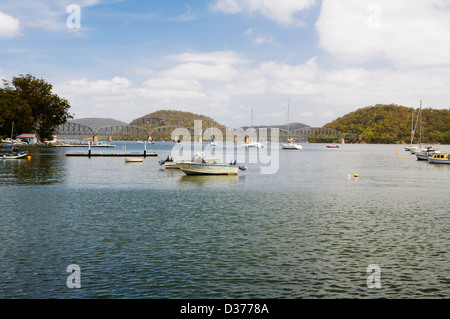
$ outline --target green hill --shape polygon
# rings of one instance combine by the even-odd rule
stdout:
[[[225,126],[220,124],[211,118],[204,115],[195,114],[195,113],[172,110],[160,110],[155,112],[145,115],[134,120],[130,123],[130,125],[142,127],[143,128],[150,132],[157,128],[169,126],[172,127],[181,127],[194,128],[194,120],[202,120],[202,129],[213,127],[220,129],[224,132]],[[168,129],[155,132],[153,138],[157,140],[170,140],[170,135],[171,129]]]
[[[343,116],[323,126],[347,133],[355,133],[359,135],[358,142],[380,144],[384,143],[389,144],[394,143],[405,144],[409,144],[411,139],[411,121],[413,113],[414,115],[414,125],[416,125],[417,117],[418,113],[417,109],[392,104],[388,105],[378,105],[362,108]],[[422,110],[422,142],[432,144],[450,144],[450,111],[447,109],[438,109],[426,108]],[[418,143],[419,133],[419,126],[417,126],[414,143]]]

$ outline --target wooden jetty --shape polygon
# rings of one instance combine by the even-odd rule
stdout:
[[[142,153],[119,153],[121,152],[115,153],[92,153],[91,150],[91,145],[89,142],[88,145],[89,149],[87,153],[85,152],[78,152],[66,153],[65,157],[66,156],[79,157],[129,157],[155,157],[159,155],[156,153],[147,153],[146,146],[145,144],[144,148],[144,152]]]
[[[74,152],[66,153],[65,157],[66,156],[77,157],[145,157],[155,157],[159,155],[156,153],[146,153],[148,152],[140,153],[91,153],[89,150],[86,154],[86,152]]]

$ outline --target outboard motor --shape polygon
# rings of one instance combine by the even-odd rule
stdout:
[[[240,164],[239,169],[243,171],[247,170],[247,167],[243,165],[241,165]]]

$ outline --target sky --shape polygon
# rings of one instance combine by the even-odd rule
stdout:
[[[207,115],[224,125],[235,128],[250,125],[252,108],[254,125],[283,124],[289,120],[319,127],[354,110],[371,105],[392,103],[417,108],[423,99],[423,107],[450,108],[450,0],[194,0],[68,0],[0,0],[0,78],[8,80],[21,74],[31,74],[52,84],[55,93],[68,100],[75,118],[93,117],[112,118],[127,122],[160,109],[181,110]]]

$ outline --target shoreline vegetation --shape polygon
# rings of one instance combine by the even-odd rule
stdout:
[[[39,79],[32,75],[28,74],[14,77],[11,82],[3,79],[3,88],[0,86],[0,138],[7,138],[12,135],[24,133],[35,133],[41,141],[50,140],[55,128],[73,118],[69,112],[70,106],[68,101],[52,93],[53,86],[43,79]],[[392,104],[386,105],[378,104],[361,108],[342,116],[323,126],[340,132],[344,134],[353,134],[353,138],[347,139],[345,143],[370,144],[411,144],[412,123],[416,130],[415,138],[412,144],[418,144],[418,108],[413,108]],[[129,125],[141,127],[143,132],[138,133],[114,134],[113,140],[141,140],[143,133],[152,134],[153,141],[171,141],[171,131],[176,127],[193,128],[195,120],[202,120],[203,129],[214,127],[220,129],[225,137],[227,128],[210,117],[193,113],[173,110],[160,110],[135,119]],[[450,144],[450,109],[442,109],[424,108],[422,112],[422,144]],[[124,122],[112,119],[92,118],[69,121],[95,128],[110,125],[128,125]],[[312,137],[307,139],[311,143],[336,143],[337,139],[320,139]],[[256,128],[275,128],[286,129],[288,124],[278,125],[254,126]],[[309,126],[302,123],[290,123],[289,125],[293,130]],[[249,127],[245,125],[244,130]]]
[[[361,108],[353,112],[347,114],[323,126],[346,133],[353,133],[358,135],[357,143],[372,144],[410,144],[412,131],[411,126],[413,119],[416,130],[413,144],[419,144],[419,129],[417,124],[418,116],[418,109],[401,106],[395,104],[385,105],[378,104],[378,105]],[[440,109],[426,108],[422,110],[422,144],[450,144],[450,110],[446,109]]]

